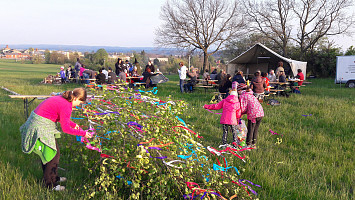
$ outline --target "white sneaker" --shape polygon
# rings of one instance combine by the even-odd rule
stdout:
[[[63,186],[57,185],[57,186],[52,189],[52,190],[57,191],[64,191],[65,190],[65,186]]]
[[[59,181],[57,182],[63,182],[67,181],[67,178],[65,177],[60,177]]]

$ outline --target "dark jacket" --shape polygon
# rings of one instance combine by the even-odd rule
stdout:
[[[221,82],[225,77],[225,75],[221,73],[218,73],[216,77],[217,82],[215,83],[220,84]]]
[[[87,69],[82,72],[88,74],[90,79],[94,78],[94,73],[95,75],[94,71],[90,70],[91,69]]]
[[[155,72],[155,68],[154,65],[146,65],[145,71],[148,69],[146,68],[150,68],[151,72],[154,73]]]
[[[232,86],[232,82],[229,80],[228,79],[225,83],[219,86],[219,92],[222,93],[227,93]]]
[[[108,79],[108,83],[110,83],[111,84],[116,82],[117,80],[117,75],[113,72],[112,71],[108,73],[108,77],[109,75]]]
[[[124,67],[122,63],[121,64],[117,63],[115,63],[115,69],[116,75],[119,75],[120,72],[124,72],[125,67]]]
[[[235,81],[239,83],[244,83],[245,85],[245,81],[243,77],[243,75],[242,77],[239,73],[238,75],[235,75],[232,80],[232,82],[236,82]]]
[[[259,76],[255,77],[252,81],[251,85],[251,89],[252,89],[254,93],[264,93],[264,91],[267,86],[264,80],[264,79],[261,78],[261,76]]]
[[[96,83],[99,84],[105,84],[106,83],[106,79],[105,81],[106,77],[105,74],[101,73],[97,75],[96,78]]]
[[[286,76],[284,75],[280,75],[279,78],[279,82],[286,82]]]

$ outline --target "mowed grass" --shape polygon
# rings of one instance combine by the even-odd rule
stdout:
[[[281,102],[281,106],[271,106],[263,103],[265,115],[259,130],[258,149],[246,153],[248,160],[246,164],[237,159],[232,162],[236,167],[246,169],[239,178],[249,180],[262,186],[262,188],[252,187],[260,194],[255,198],[264,199],[354,199],[355,173],[354,151],[355,115],[355,90],[335,85],[333,79],[313,79],[311,84],[301,88],[302,95],[293,94],[290,98],[274,97]],[[72,153],[61,147],[61,161],[60,165],[65,171],[59,170],[60,175],[68,177],[67,192],[51,192],[41,187],[42,170],[39,158],[35,155],[23,154],[21,150],[21,139],[18,128],[26,121],[23,115],[23,101],[8,98],[9,93],[0,89],[0,199],[71,199],[86,198],[79,195],[84,183],[92,180],[88,175],[87,169],[83,169],[78,162],[73,160]],[[189,102],[189,110],[181,117],[196,131],[204,137],[204,145],[218,146],[221,140],[222,130],[219,120],[220,116],[208,112],[202,108],[203,104],[208,104],[212,97],[212,92],[205,94],[204,90],[198,89],[193,93],[181,94],[178,87],[178,76],[172,75],[169,82],[159,85],[158,97],[165,98],[170,95],[174,99],[181,99]],[[0,85],[12,90],[20,94],[38,94],[47,95],[53,92],[59,92],[80,86],[76,84],[69,84],[57,86],[38,84],[47,74],[54,74],[59,71],[59,65],[44,65],[21,64],[0,60]],[[31,112],[41,101],[35,100],[30,108]],[[61,139],[75,142],[73,135]],[[269,129],[284,136],[272,135]]]

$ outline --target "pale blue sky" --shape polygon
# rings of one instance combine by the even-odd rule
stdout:
[[[160,9],[165,0],[71,0],[0,0],[0,17],[1,21],[0,26],[0,45],[9,44],[45,44],[92,45],[115,46],[132,47],[153,46],[155,29],[161,22],[159,18]]]
[[[161,7],[167,0],[0,0],[0,46],[7,44],[46,44],[79,45],[116,46],[129,47],[150,47],[154,46],[154,34],[155,30],[162,22],[159,17]],[[337,44],[345,50],[350,46],[355,44],[355,37],[349,37],[337,36],[333,38]]]

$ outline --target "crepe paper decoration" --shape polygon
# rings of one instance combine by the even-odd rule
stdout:
[[[301,116],[307,117],[308,116],[312,116],[312,114],[308,114],[310,115],[303,115]]]
[[[169,166],[172,167],[179,169],[182,169],[182,167],[178,167],[174,165],[172,165],[172,163],[177,162],[186,163],[184,161],[178,160],[174,160],[167,162],[166,163],[163,159],[163,162],[164,164]]]
[[[155,139],[156,138],[152,138],[147,142],[141,142],[136,146],[138,146],[149,143]]]
[[[168,157],[166,156],[152,157],[151,155],[148,156],[151,158],[165,159]],[[148,147],[148,149],[163,150],[161,148],[157,147]],[[146,151],[147,154],[151,154],[149,152],[145,147],[144,145],[143,147]]]
[[[236,184],[241,187],[246,191],[249,196],[250,196],[250,192],[249,194],[248,190],[246,190],[246,188],[240,184],[238,183],[240,182],[231,181],[231,182]]]
[[[228,169],[233,168],[235,169],[238,175],[239,175],[239,172],[237,168],[233,166],[228,167],[224,167],[226,168],[220,166],[216,164],[213,164],[213,170],[218,171],[228,172],[227,171]]]
[[[175,117],[181,122],[182,122],[185,127],[187,127],[186,123],[180,118],[177,116]]]
[[[210,113],[217,114],[223,114],[221,113],[215,113],[210,110],[205,108],[205,110],[209,111]]]
[[[127,184],[130,185],[132,184],[132,181],[127,181]]]
[[[277,142],[274,144],[281,144],[282,142],[282,138],[277,138]]]
[[[115,157],[105,154],[100,154],[100,157],[105,158],[113,158]]]
[[[143,126],[135,122],[131,121],[126,124],[129,126],[136,126],[140,128],[141,130],[143,127]]]
[[[192,157],[193,154],[192,154],[188,156],[180,155],[176,156],[180,158],[187,160],[185,159],[187,159],[191,157]]]
[[[281,134],[279,134],[275,132],[270,129],[268,130],[274,135],[279,135],[284,136]]]
[[[96,113],[93,115],[100,115],[113,114],[119,114],[120,116],[120,113],[118,112],[104,112],[102,113]]]
[[[167,146],[171,144],[174,144],[174,142],[170,142],[165,144],[160,145],[150,146],[147,148],[154,147],[163,147]]]
[[[113,132],[118,132],[115,130],[113,131],[109,131],[104,134],[104,135],[108,135]]]
[[[146,93],[150,92],[154,94],[157,94],[158,90],[157,87],[152,88],[154,89],[148,91],[144,91],[139,89],[140,90],[135,90],[135,91],[143,93],[146,92]]]
[[[88,149],[96,151],[101,152],[102,150],[96,147],[92,146],[87,138],[83,137],[81,137],[81,141],[82,143],[86,143],[86,148],[88,148]],[[91,133],[92,135],[95,133]]]
[[[107,138],[95,135],[97,136],[94,136],[100,138],[110,140],[112,139],[108,138]]]
[[[179,132],[175,131],[175,128],[178,127],[186,130],[192,133],[198,137],[199,138],[203,138],[203,137],[198,135],[193,131],[192,130],[187,128],[183,126],[173,126],[172,129],[177,133]]]
[[[261,188],[261,186],[253,183],[253,182],[250,181],[245,179],[239,179],[239,182],[244,181],[246,181],[253,185]]]
[[[239,179],[239,183],[243,185],[248,187],[249,189],[253,194],[258,195],[249,185],[243,183],[242,181],[246,179]],[[247,181],[253,185],[254,185],[258,187],[262,187],[260,186],[255,184],[247,180],[245,181]]]
[[[85,119],[83,118],[77,118],[71,117],[71,119]]]

